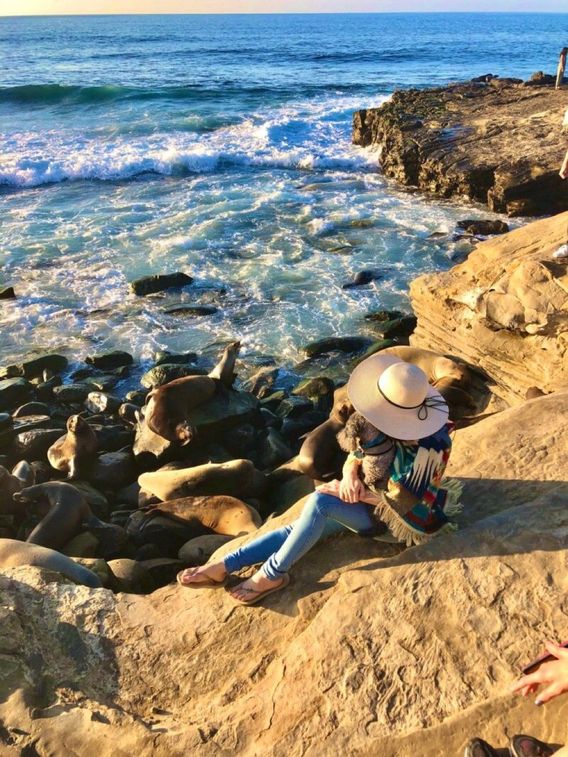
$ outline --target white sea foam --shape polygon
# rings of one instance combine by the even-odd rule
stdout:
[[[203,134],[180,132],[159,133],[141,137],[97,133],[90,137],[72,129],[40,132],[31,131],[3,135],[4,149],[0,158],[0,184],[18,187],[30,187],[65,181],[90,180],[126,180],[145,173],[154,173],[168,176],[183,173],[211,173],[223,167],[244,167],[312,170],[317,169],[361,169],[376,164],[376,154],[351,146],[347,115],[350,110],[369,104],[343,97],[314,103],[298,103],[259,113],[234,126],[225,127]]]

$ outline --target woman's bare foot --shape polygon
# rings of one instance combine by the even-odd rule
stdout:
[[[187,569],[180,574],[179,581],[184,586],[201,584],[208,585],[223,582],[227,575],[227,571],[223,562],[209,564]]]
[[[262,570],[258,570],[252,577],[232,588],[229,591],[232,597],[238,601],[245,602],[252,600],[256,596],[265,592],[278,588],[282,583],[284,579],[279,579],[273,580],[266,577]]]

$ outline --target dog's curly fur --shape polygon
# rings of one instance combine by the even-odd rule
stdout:
[[[387,436],[386,442],[377,448],[377,455],[373,447],[373,454],[365,454],[361,466],[361,477],[366,486],[373,490],[385,489],[389,476],[390,467],[395,455],[395,443]],[[346,452],[352,452],[358,449],[361,443],[369,443],[378,436],[381,432],[368,421],[359,413],[355,412],[350,417],[345,426],[337,435],[337,440],[341,448]]]

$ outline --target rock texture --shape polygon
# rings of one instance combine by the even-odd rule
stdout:
[[[497,238],[480,244],[465,262],[445,273],[425,275],[412,282],[410,290],[412,305],[419,323],[411,339],[411,344],[446,354],[454,354],[483,369],[495,383],[493,391],[512,405],[524,399],[529,388],[536,387],[545,393],[568,387],[568,268],[566,260],[552,260],[552,252],[565,242],[568,228],[568,213],[536,222]]]
[[[567,451],[568,391],[536,399],[457,432],[450,472],[464,481],[462,530],[421,547],[404,550],[346,533],[320,545],[294,568],[292,587],[255,608],[235,606],[225,592],[166,587],[149,596],[113,595],[109,590],[75,586],[55,574],[28,567],[4,569],[0,575],[0,717],[6,754],[149,755],[376,755],[388,757],[458,755],[470,736],[479,734],[497,746],[505,746],[509,734],[526,731],[558,744],[565,740],[568,697],[537,709],[532,702],[506,694],[523,663],[536,654],[544,637],[565,638],[568,625],[568,534],[567,485],[561,474]],[[302,503],[261,528],[265,531],[294,518]]]
[[[382,107],[355,112],[353,124],[353,143],[363,146],[377,146],[380,150],[379,162],[384,173],[402,183],[444,196],[463,195],[487,204],[491,210],[513,216],[550,214],[568,209],[568,197],[558,173],[566,147],[566,140],[561,131],[562,118],[566,105],[565,92],[548,86],[531,87],[492,80],[488,83],[459,84],[437,89],[397,91]]]

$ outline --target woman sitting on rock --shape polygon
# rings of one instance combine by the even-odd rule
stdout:
[[[451,447],[448,408],[443,398],[428,382],[425,373],[421,369],[394,356],[377,354],[362,362],[352,373],[346,389],[355,411],[338,437],[340,445],[350,453],[344,466],[342,480],[322,485],[308,499],[300,516],[294,523],[266,533],[228,554],[223,561],[185,570],[177,576],[182,587],[224,586],[228,574],[258,563],[264,563],[253,576],[230,590],[231,596],[241,604],[254,604],[267,595],[289,585],[289,568],[322,537],[346,528],[359,534],[383,538],[388,528],[395,540],[409,545],[420,544],[441,531],[455,528],[448,519],[449,509],[456,510],[460,489],[456,482],[442,482]]]

